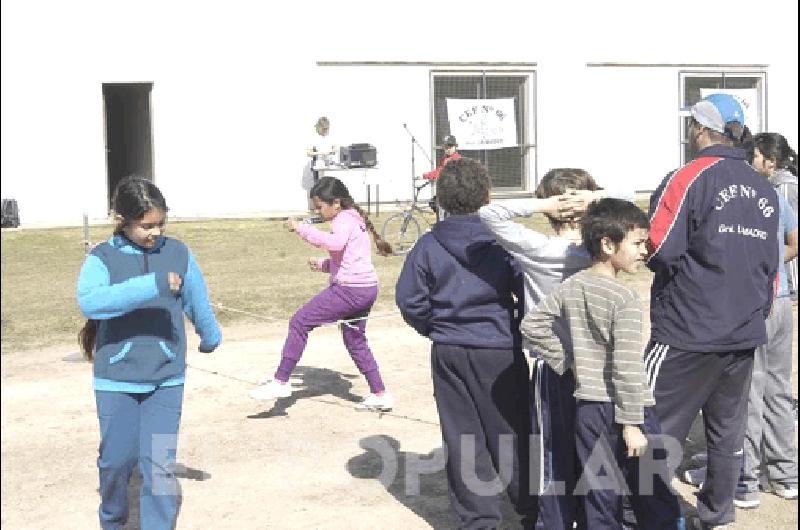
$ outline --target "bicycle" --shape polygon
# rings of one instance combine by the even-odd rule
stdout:
[[[422,184],[414,187],[414,196],[410,206],[399,212],[393,214],[386,219],[381,228],[381,237],[392,246],[395,255],[404,255],[410,250],[422,234],[420,218],[430,228],[433,224],[427,219],[431,214],[435,215],[434,209],[429,211],[425,208],[420,206],[418,198],[420,191],[433,181],[427,181]]]

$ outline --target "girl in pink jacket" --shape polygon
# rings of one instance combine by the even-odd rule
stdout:
[[[331,257],[323,260],[309,259],[311,270],[330,272],[330,285],[299,309],[290,320],[288,335],[282,351],[281,361],[272,379],[259,386],[249,394],[253,399],[268,400],[291,396],[292,389],[288,381],[305,348],[309,332],[318,326],[342,320],[360,319],[341,325],[343,341],[357,367],[366,378],[371,392],[356,408],[360,410],[389,411],[393,406],[393,398],[385,388],[377,363],[367,343],[365,334],[366,318],[378,295],[378,278],[371,259],[371,244],[369,232],[376,243],[379,253],[384,256],[391,254],[392,249],[378,234],[369,219],[354,201],[345,185],[339,179],[324,176],[310,189],[310,196],[318,213],[326,220],[331,221],[330,234],[290,218],[285,225],[310,244],[328,250]]]

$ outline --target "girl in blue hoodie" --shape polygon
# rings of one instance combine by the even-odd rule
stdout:
[[[116,228],[111,238],[95,247],[85,260],[78,279],[77,296],[82,312],[89,319],[78,336],[85,357],[93,362],[94,386],[101,436],[98,461],[101,501],[99,509],[100,526],[105,529],[123,528],[129,515],[128,486],[134,466],[138,463],[142,481],[140,496],[141,528],[173,528],[177,515],[177,483],[173,473],[186,367],[186,342],[183,314],[191,320],[201,340],[199,350],[210,354],[221,342],[221,332],[210,305],[202,273],[186,245],[164,235],[167,207],[164,197],[153,183],[144,178],[130,177],[118,183],[113,200]]]

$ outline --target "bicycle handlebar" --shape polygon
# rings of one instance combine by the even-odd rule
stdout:
[[[431,184],[432,181],[430,180],[425,180],[426,181],[422,184],[418,186],[415,185],[415,189],[418,191]],[[418,178],[414,180],[423,180]]]

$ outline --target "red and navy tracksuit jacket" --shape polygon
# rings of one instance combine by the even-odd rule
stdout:
[[[651,340],[687,351],[704,352],[725,352],[756,347],[766,342],[765,317],[770,310],[778,267],[778,205],[776,193],[770,183],[747,163],[744,150],[715,144],[701,151],[697,158],[667,176],[651,197],[649,243],[651,253],[647,265],[655,274],[651,291]]]

